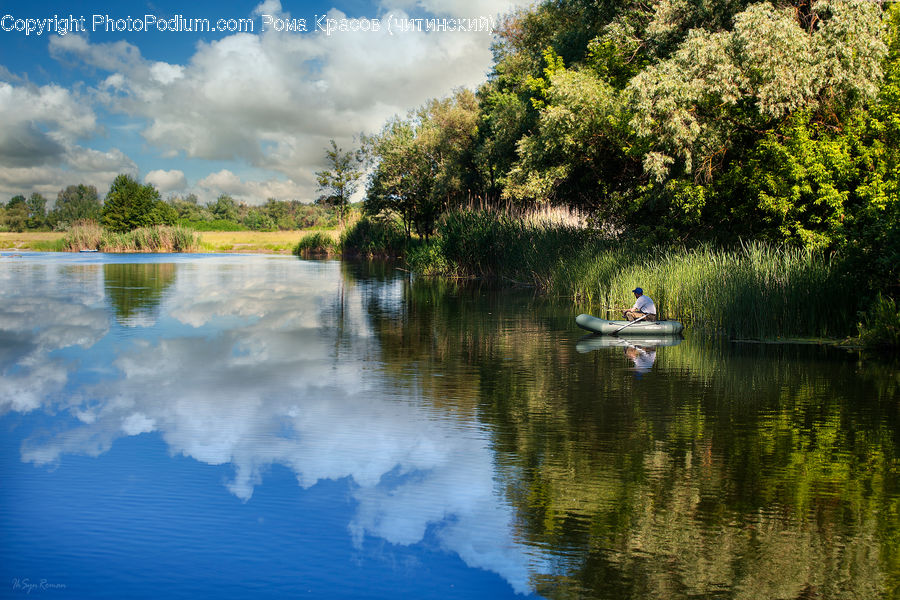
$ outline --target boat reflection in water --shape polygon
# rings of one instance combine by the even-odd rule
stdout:
[[[633,362],[635,373],[639,375],[651,371],[656,359],[657,348],[661,346],[674,346],[680,344],[684,339],[679,335],[654,337],[638,336],[634,337],[624,336],[613,336],[594,334],[581,338],[576,344],[576,350],[583,354],[603,348],[623,348],[625,357]]]

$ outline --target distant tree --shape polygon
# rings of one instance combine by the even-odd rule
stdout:
[[[6,225],[10,230],[20,232],[25,230],[27,219],[27,205],[24,196],[18,195],[10,199],[6,206],[5,217]]]
[[[27,201],[28,217],[28,227],[37,229],[45,226],[47,222],[47,216],[46,207],[47,201],[45,197],[37,192],[33,192]]]
[[[258,208],[251,208],[243,220],[243,224],[250,229],[259,231],[276,229],[274,220]]]
[[[48,219],[51,225],[58,228],[63,228],[80,220],[92,220],[99,221],[102,207],[98,197],[97,189],[93,186],[80,184],[78,185],[70,185],[58,193],[54,208],[49,212]]]
[[[158,192],[151,184],[142,185],[129,175],[123,174],[116,177],[106,197],[103,207],[101,218],[101,222],[106,228],[119,232],[125,232],[140,227],[144,227],[166,223],[172,216],[171,207],[162,202]]]
[[[328,169],[316,172],[318,186],[318,190],[325,193],[316,200],[316,203],[337,208],[342,225],[351,196],[357,190],[357,182],[362,174],[361,166],[362,158],[359,151],[350,151],[344,152],[332,138],[331,149],[326,149],[326,157],[329,165]]]
[[[273,198],[269,198],[260,210],[273,221],[273,227],[284,230],[293,229],[296,225],[295,220],[291,218],[291,205],[287,202],[277,200]]]
[[[226,194],[221,194],[214,203],[210,203],[208,207],[215,219],[231,221],[237,223],[238,221],[238,208],[234,199]]]

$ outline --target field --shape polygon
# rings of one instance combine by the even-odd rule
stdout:
[[[231,231],[199,232],[201,242],[201,252],[216,253],[262,253],[289,254],[293,248],[308,231],[294,231],[259,232],[253,231]],[[37,251],[52,251],[58,249],[58,243],[65,237],[65,232],[0,232],[0,250]],[[320,232],[337,239],[341,233],[337,230]]]
[[[0,232],[0,250],[39,250],[44,251],[51,250],[55,250],[57,243],[61,241],[65,234],[64,232],[25,232],[21,233],[9,232]]]
[[[307,231],[292,231],[259,232],[249,231],[240,231],[230,232],[226,231],[200,232],[201,252],[224,253],[238,252],[290,254],[292,250]],[[333,230],[321,232],[338,239],[339,231]]]

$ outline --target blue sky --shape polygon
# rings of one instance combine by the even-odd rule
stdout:
[[[529,3],[515,0],[418,0],[279,2],[180,2],[157,0],[117,2],[94,0],[87,2],[0,2],[0,202],[18,194],[42,193],[52,202],[64,186],[80,183],[95,185],[102,198],[116,174],[127,173],[156,186],[164,197],[194,193],[204,202],[226,193],[251,205],[268,199],[312,201],[317,196],[314,172],[324,167],[324,149],[333,138],[346,150],[360,133],[375,133],[390,118],[461,86],[475,88],[490,71],[492,33],[482,30],[460,31],[459,23],[474,30],[475,19],[496,24],[500,16]],[[427,31],[422,19],[443,19],[458,30]],[[305,26],[306,31],[289,30],[288,25]],[[329,24],[346,30],[325,31]],[[413,24],[411,30],[401,31],[403,23]]]

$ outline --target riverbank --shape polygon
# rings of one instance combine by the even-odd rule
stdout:
[[[294,230],[290,231],[261,232],[257,231],[222,231],[198,232],[199,242],[197,252],[210,253],[251,253],[274,254],[290,254],[301,238],[309,234],[311,230]],[[0,232],[0,251],[65,251],[63,245],[67,232]],[[324,230],[318,233],[338,240],[340,233],[336,230]]]

